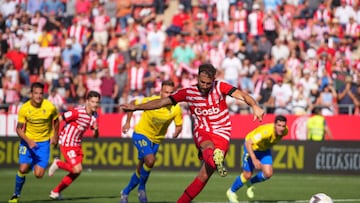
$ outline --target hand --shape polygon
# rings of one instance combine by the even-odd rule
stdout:
[[[253,162],[254,165],[256,169],[261,169],[262,165],[261,163],[258,159],[254,159]]]
[[[127,133],[130,128],[130,124],[129,123],[125,123],[122,128],[122,131],[125,135]]]
[[[30,149],[33,149],[37,147],[37,145],[35,141],[31,140],[30,139],[27,143]]]
[[[58,144],[58,136],[52,136],[50,140],[50,144],[53,144],[54,146],[54,148],[56,148]]]
[[[120,107],[123,111],[127,112],[132,111],[136,111],[136,106],[132,104],[122,104],[121,106],[120,104]]]
[[[254,121],[257,119],[261,122],[263,119],[264,113],[265,113],[263,109],[256,105],[256,106],[253,107]]]

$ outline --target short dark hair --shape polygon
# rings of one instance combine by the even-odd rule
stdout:
[[[287,122],[287,118],[285,116],[281,115],[277,115],[275,118],[275,123],[279,122],[277,121]]]
[[[97,98],[101,99],[101,97],[100,93],[99,93],[95,91],[89,91],[86,97],[87,100],[93,97],[97,97]]]
[[[167,80],[163,81],[161,86],[163,87],[164,86],[170,86],[174,87],[175,85],[173,81],[171,80]]]
[[[216,68],[211,64],[201,64],[199,67],[198,75],[199,74],[200,76],[200,73],[204,73],[211,78],[215,78],[216,72]]]
[[[34,89],[37,88],[42,88],[40,89],[44,90],[44,84],[43,84],[39,82],[35,82],[31,84],[31,91],[32,93]]]

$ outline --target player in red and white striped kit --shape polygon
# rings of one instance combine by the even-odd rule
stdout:
[[[199,66],[198,79],[198,85],[188,87],[179,90],[168,97],[155,100],[145,103],[136,105],[130,104],[124,104],[120,106],[126,111],[145,110],[155,109],[180,102],[187,102],[191,113],[194,119],[195,125],[193,138],[196,145],[200,152],[198,157],[204,162],[199,173],[192,183],[187,187],[182,195],[177,202],[180,203],[188,203],[198,195],[202,190],[215,170],[217,170],[220,176],[224,177],[228,174],[224,164],[225,154],[227,153],[229,145],[231,133],[231,123],[228,108],[225,99],[227,95],[243,101],[253,108],[254,119],[262,120],[264,112],[248,94],[223,81],[215,80],[216,70],[212,64],[203,64]]]
[[[91,128],[93,131],[95,139],[99,135],[96,121],[97,115],[97,110],[99,106],[100,102],[101,96],[97,91],[91,91],[87,94],[85,106],[75,108],[66,112],[62,116],[62,118],[66,123],[60,134],[59,143],[61,152],[65,159],[65,161],[55,158],[52,164],[49,168],[48,172],[49,176],[53,176],[56,170],[60,168],[69,172],[61,181],[50,193],[50,199],[60,199],[61,197],[60,193],[72,183],[80,174],[82,170],[82,166],[83,154],[81,146],[81,143],[83,135],[88,128]]]

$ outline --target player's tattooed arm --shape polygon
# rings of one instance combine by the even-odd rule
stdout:
[[[36,147],[36,142],[28,138],[25,133],[25,129],[26,127],[24,123],[18,122],[16,127],[16,131],[19,137],[27,143],[30,148],[32,148]]]

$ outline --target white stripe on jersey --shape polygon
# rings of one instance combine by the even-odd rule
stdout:
[[[65,126],[60,135],[60,144],[63,146],[69,147],[80,146],[82,137],[86,130],[94,124],[96,120],[97,119],[93,116],[88,115],[85,109],[85,107],[80,107],[72,110],[64,114],[65,119],[67,122]]]

